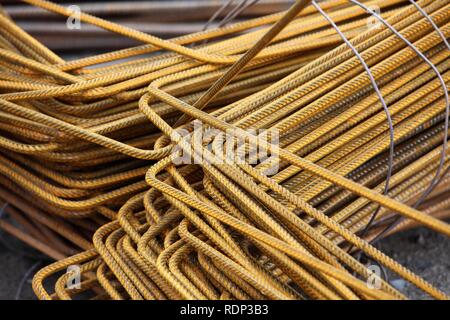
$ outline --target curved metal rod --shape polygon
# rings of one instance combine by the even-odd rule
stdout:
[[[313,0],[312,4],[332,26],[350,49],[351,49],[363,66],[381,103],[387,118],[388,123],[390,140],[388,162],[388,168],[384,190],[383,194],[387,194],[389,190],[390,180],[392,176],[393,170],[394,154],[395,150],[394,127],[391,115],[387,105],[385,101],[373,75],[364,59],[355,47],[351,43],[331,18],[330,16],[325,13],[315,0]],[[378,206],[376,210],[372,215],[369,221],[366,225],[362,232],[361,238],[363,237],[372,224],[379,212],[381,206]],[[352,247],[348,250],[351,251]]]
[[[448,134],[450,110],[449,102],[449,98],[447,88],[442,76],[434,64],[422,53],[408,40],[403,36],[390,24],[384,19],[375,12],[363,4],[356,0],[349,0],[349,1],[365,10],[370,13],[378,20],[382,23],[404,42],[419,56],[431,67],[436,74],[440,82],[444,92],[445,100],[445,123],[443,145],[439,165],[435,175],[430,183],[428,187],[424,192],[414,207],[417,207],[429,194],[439,182],[444,165],[448,146]],[[394,226],[390,225],[380,233],[380,235],[384,234]],[[380,237],[378,235],[372,242]],[[422,10],[421,13],[427,15],[423,10]],[[429,16],[428,21],[432,20]],[[399,218],[394,224],[401,219]]]

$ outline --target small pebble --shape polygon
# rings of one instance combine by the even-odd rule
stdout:
[[[419,245],[425,245],[426,241],[425,240],[425,236],[424,238],[423,234],[420,233],[418,237],[417,242]]]

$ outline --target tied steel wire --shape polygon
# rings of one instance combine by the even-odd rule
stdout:
[[[450,1],[408,1],[396,0],[356,1],[331,0],[327,1],[296,1],[288,11],[166,40],[81,13],[80,20],[144,43],[140,46],[66,62],[21,29],[5,14],[0,15],[0,179],[3,210],[15,223],[0,219],[1,228],[58,261],[40,270],[33,279],[33,289],[40,299],[69,299],[87,290],[97,299],[402,299],[406,297],[353,255],[363,251],[371,260],[406,279],[434,298],[445,299],[447,295],[370,244],[377,237],[420,224],[450,237],[450,227],[443,219],[450,216],[447,138],[448,130],[448,105],[447,86],[450,62],[447,38],[450,33]],[[255,164],[247,162],[214,162],[213,157],[228,158],[222,148],[229,130],[245,141],[244,154],[254,144],[272,156]],[[45,279],[74,265],[78,265],[82,280],[80,289],[67,287],[72,273],[62,273],[54,284],[54,294],[44,290]],[[42,0],[25,0],[30,4],[67,16],[71,13],[61,6]],[[257,128],[279,133],[279,144],[262,141],[253,133]],[[202,157],[201,163],[179,164],[175,161],[181,151],[193,159]],[[382,22],[374,28],[366,23],[371,14]],[[202,133],[214,128],[219,131],[214,141]],[[375,4],[381,11],[380,15],[369,12]],[[273,175],[266,174],[274,165],[280,169]],[[376,277],[377,289],[366,283]],[[202,130],[194,130],[200,120]]]

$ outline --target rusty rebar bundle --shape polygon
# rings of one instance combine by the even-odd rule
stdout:
[[[363,251],[371,264],[381,264],[435,298],[444,299],[448,296],[377,249],[373,243],[383,236],[420,224],[450,237],[450,226],[443,220],[450,216],[448,129],[448,100],[450,12],[449,0],[435,1],[376,0],[370,1],[327,0],[322,2],[298,0],[288,10],[166,40],[82,12],[78,17],[82,22],[139,41],[142,45],[66,62],[18,26],[8,15],[0,13],[0,197],[4,202],[0,227],[57,261],[36,273],[32,285],[40,299],[65,299],[90,290],[96,299],[401,299],[405,296],[360,261],[358,254]],[[82,278],[81,289],[67,287],[72,274],[64,271],[54,285],[55,293],[48,293],[42,284],[49,276],[76,265]],[[42,0],[24,0],[38,8],[69,17],[74,13],[61,6]],[[366,283],[375,276],[376,289]],[[374,6],[380,9],[379,15],[368,10]]]

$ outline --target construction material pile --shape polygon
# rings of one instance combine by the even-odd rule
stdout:
[[[224,2],[211,0],[155,1],[104,1],[76,2],[77,7],[73,7],[74,1],[62,1],[68,8],[79,9],[84,12],[107,20],[111,20],[125,26],[160,37],[167,38],[180,36],[202,31],[208,28],[225,26],[232,21],[239,21],[271,14],[285,10],[292,4],[292,0],[266,0],[238,1],[228,0]],[[60,23],[61,17],[45,10],[17,2],[11,2],[3,0],[4,8],[12,19],[25,31],[46,45],[49,49],[75,53],[82,51],[93,50],[108,50],[119,49],[139,45],[139,41],[112,33],[92,25],[85,25],[81,28],[75,28],[75,24],[68,28],[65,23]],[[71,37],[71,41],[67,41],[67,37]]]
[[[66,62],[15,24],[6,12],[0,14],[0,196],[4,205],[0,228],[58,261],[37,272],[32,285],[40,299],[69,299],[77,296],[99,299],[399,299],[406,298],[370,267],[378,264],[401,276],[434,298],[444,299],[447,295],[381,252],[372,244],[381,237],[420,224],[450,237],[450,226],[443,220],[450,216],[449,167],[447,142],[449,113],[447,84],[449,77],[450,0],[302,1],[298,0],[286,11],[166,40],[83,13],[78,16],[81,21],[144,43],[139,46]],[[43,0],[23,1],[62,16],[71,16],[71,10]],[[60,274],[51,294],[44,289],[44,282],[53,274]],[[70,287],[74,270],[81,273],[81,286]]]

